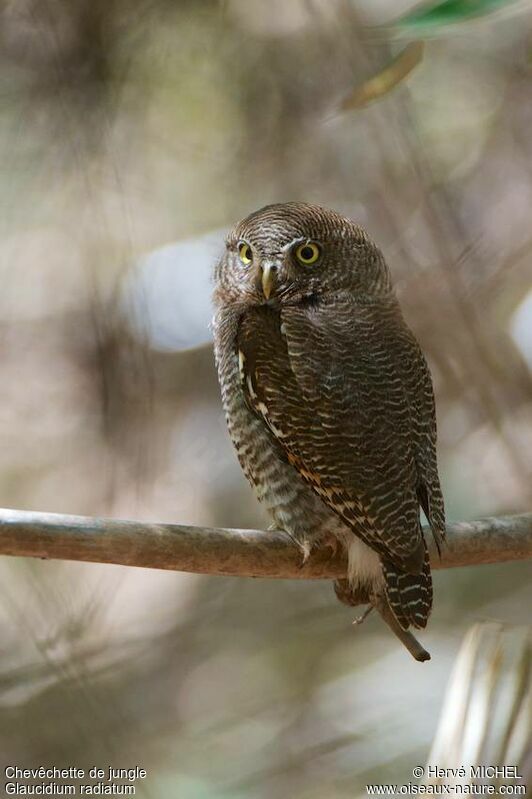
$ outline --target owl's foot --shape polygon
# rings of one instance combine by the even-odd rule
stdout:
[[[288,531],[278,527],[274,524],[267,529],[270,530],[276,530],[284,533],[302,554],[302,559],[299,568],[302,569],[305,565],[310,555],[311,549],[311,543],[307,540],[297,538]]]
[[[302,562],[299,568],[303,568],[307,561],[310,555],[311,550],[311,546],[310,541],[304,540],[299,542],[299,546],[302,552]]]
[[[381,595],[374,595],[372,598],[373,605],[379,613],[384,621],[415,659],[421,662],[432,659],[430,655],[422,646],[412,633],[402,628],[393,614],[385,597]]]
[[[331,533],[326,536],[322,541],[322,547],[326,549],[330,550],[329,559],[333,559],[338,553],[340,546],[340,542],[337,536],[336,536]]]
[[[364,621],[374,608],[373,609],[373,605],[369,605],[369,606],[364,612],[364,613],[357,617],[353,620],[352,625],[359,625],[363,623]]]

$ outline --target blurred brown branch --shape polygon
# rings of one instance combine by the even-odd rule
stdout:
[[[345,576],[346,564],[344,558],[325,549],[315,550],[303,566],[301,552],[284,532],[194,527],[172,524],[162,524],[0,509],[0,554],[8,555],[106,563],[218,575],[296,579],[330,579]],[[431,541],[431,558],[433,569],[493,563],[532,558],[532,513],[449,524],[447,530],[447,542],[440,557]]]

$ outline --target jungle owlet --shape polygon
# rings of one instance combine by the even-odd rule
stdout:
[[[435,408],[430,374],[417,342],[403,320],[382,253],[359,226],[335,212],[313,205],[294,202],[267,206],[242,220],[227,238],[226,252],[215,269],[215,353],[227,423],[243,470],[278,527],[297,541],[306,555],[319,542],[335,540],[348,551],[348,578],[334,584],[339,598],[348,604],[368,603],[376,608],[417,660],[430,658],[407,628],[425,628],[432,604],[432,585],[427,549],[420,523],[420,506],[424,510],[439,547],[445,532],[443,500],[437,472]]]

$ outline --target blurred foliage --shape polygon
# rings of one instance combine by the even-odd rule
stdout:
[[[517,0],[444,0],[440,2],[424,3],[405,14],[398,22],[401,26],[415,27],[420,26],[430,28],[434,26],[439,26],[451,23],[459,23],[489,14],[496,10],[513,5]]]
[[[206,525],[259,526],[268,523],[242,476],[226,434],[208,334],[208,285],[218,240],[237,219],[268,202],[298,199],[329,205],[361,222],[382,247],[393,272],[403,308],[431,363],[437,393],[441,469],[449,516],[454,519],[530,509],[531,407],[530,403],[532,150],[530,90],[532,14],[494,15],[453,27],[426,43],[422,64],[375,103],[341,113],[341,100],[385,70],[405,47],[390,24],[413,3],[332,0],[167,2],[163,0],[3,0],[0,33],[1,261],[4,288],[0,302],[2,367],[0,485],[2,505],[24,509],[110,515]],[[0,696],[3,758],[20,765],[143,766],[150,774],[137,793],[148,797],[346,799],[361,792],[366,781],[408,782],[413,766],[425,763],[442,703],[444,687],[464,629],[484,617],[529,624],[530,568],[526,562],[436,574],[436,608],[424,641],[433,655],[430,665],[415,665],[373,617],[357,630],[327,584],[219,579],[77,564],[3,560],[2,569]]]

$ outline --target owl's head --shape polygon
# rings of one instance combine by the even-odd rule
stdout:
[[[226,240],[226,252],[215,269],[216,299],[220,303],[292,305],[312,298],[317,301],[347,293],[362,298],[388,297],[392,291],[389,273],[382,254],[363,229],[350,220],[333,211],[315,205],[291,202],[267,206],[253,213],[237,224]]]

